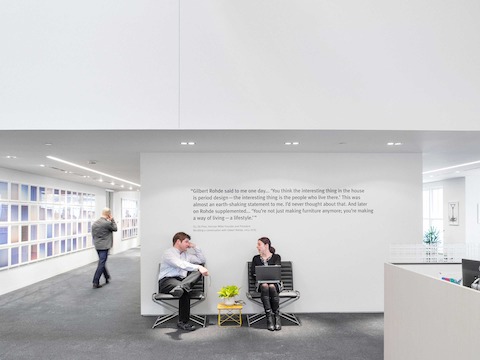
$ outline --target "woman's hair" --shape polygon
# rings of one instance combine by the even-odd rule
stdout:
[[[262,242],[266,245],[268,245],[269,249],[272,254],[275,254],[275,248],[271,246],[271,242],[269,238],[265,237],[261,237],[261,238],[257,240]]]

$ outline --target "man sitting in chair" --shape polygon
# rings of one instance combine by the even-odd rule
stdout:
[[[191,237],[187,234],[183,232],[177,232],[173,238],[173,247],[165,251],[161,263],[159,277],[159,292],[169,294],[179,298],[179,319],[177,326],[181,329],[189,331],[195,330],[195,326],[188,323],[190,316],[190,300],[189,293],[194,284],[199,280],[201,276],[208,276],[208,269],[201,265],[207,261],[200,248],[190,241]],[[194,250],[188,253],[187,249]]]

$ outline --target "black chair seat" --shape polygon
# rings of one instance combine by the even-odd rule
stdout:
[[[176,297],[170,294],[160,293],[154,293],[153,295],[155,300],[172,300],[179,299],[179,297]],[[205,294],[203,292],[199,291],[191,291],[190,294],[190,299],[196,300],[200,300],[205,298]]]
[[[279,293],[279,295],[280,298],[295,298],[299,297],[300,293],[298,291],[292,290],[285,290]],[[253,291],[255,292],[249,292],[246,297],[258,299],[262,296],[261,295],[259,292]]]

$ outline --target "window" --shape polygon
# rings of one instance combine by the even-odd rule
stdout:
[[[423,189],[423,231],[424,233],[432,226],[438,230],[439,234],[439,240],[438,245],[441,247],[443,244],[443,233],[444,229],[443,224],[443,187],[435,187],[437,188]]]

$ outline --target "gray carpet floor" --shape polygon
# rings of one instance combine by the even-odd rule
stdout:
[[[333,313],[299,314],[301,326],[284,324],[282,331],[272,332],[265,329],[263,321],[251,327],[231,328],[217,327],[215,315],[210,316],[209,325],[192,332],[177,330],[175,321],[168,322],[155,329],[150,329],[156,317],[141,317],[140,312],[140,249],[133,249],[126,252],[109,257],[108,264],[112,277],[112,282],[101,289],[91,289],[91,280],[96,267],[94,263],[0,297],[0,359],[115,359],[198,360],[263,359],[321,359],[378,360],[383,359],[383,314]]]

